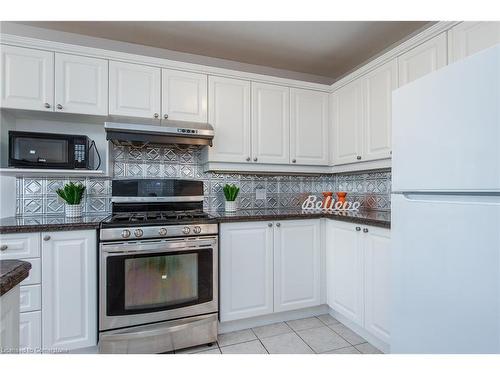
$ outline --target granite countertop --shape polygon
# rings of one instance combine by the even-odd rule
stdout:
[[[26,217],[8,217],[0,219],[0,234],[51,231],[77,230],[84,229],[98,229],[101,222],[109,216],[109,214],[101,215],[88,215],[77,218],[66,218],[63,213],[62,215],[45,215]]]
[[[29,275],[29,271],[32,267],[31,263],[25,261],[15,260],[0,260],[0,296],[5,294],[24,280]]]
[[[358,211],[337,212],[305,211],[300,208],[288,208],[286,209],[263,209],[239,210],[234,213],[229,213],[222,211],[209,212],[209,214],[219,222],[240,222],[249,221],[272,220],[272,221],[279,220],[303,219],[314,218],[326,218],[354,223],[358,223],[362,225],[369,225],[387,228],[390,228],[390,222],[391,216],[390,211],[362,210]]]

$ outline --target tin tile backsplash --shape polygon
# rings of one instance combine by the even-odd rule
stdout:
[[[201,152],[197,147],[180,147],[171,146],[137,148],[124,146],[114,146],[111,157],[114,178],[174,178],[203,180],[205,197],[204,206],[205,210],[214,210],[223,209],[224,199],[222,188],[225,183],[234,183],[241,188],[238,200],[238,206],[243,209],[262,208],[276,208],[297,207],[301,205],[304,198],[310,193],[320,195],[324,191],[348,191],[347,199],[361,201],[361,207],[382,210],[390,210],[391,170],[371,172],[312,176],[278,176],[250,174],[225,174],[210,172],[204,173],[200,162]],[[111,178],[105,178],[35,178],[19,177],[16,182],[16,204],[18,216],[31,216],[64,213],[64,203],[57,197],[56,190],[69,181],[80,182],[87,186],[84,207],[84,214],[101,214],[111,211]],[[259,196],[255,195],[257,189],[261,189]]]

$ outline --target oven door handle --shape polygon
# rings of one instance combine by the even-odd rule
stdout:
[[[172,252],[181,250],[204,249],[209,249],[214,247],[218,244],[216,239],[211,239],[209,240],[183,241],[171,242],[166,242],[144,243],[140,244],[136,243],[132,244],[124,243],[116,244],[102,245],[102,251],[105,253],[119,254],[128,253],[145,253]]]

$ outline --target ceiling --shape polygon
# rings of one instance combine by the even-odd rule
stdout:
[[[303,73],[325,77],[325,81],[331,83],[362,63],[378,54],[393,44],[405,38],[429,24],[428,22],[412,21],[401,22],[397,21],[273,21],[266,22],[258,21],[156,21],[152,22],[132,21],[99,21],[57,22],[41,21],[39,22],[21,22],[28,25],[96,37],[149,46],[176,51]]]

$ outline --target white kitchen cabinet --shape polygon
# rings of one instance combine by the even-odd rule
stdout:
[[[329,98],[328,93],[311,90],[291,88],[290,91],[290,104],[291,108],[290,123],[290,157],[292,164],[303,165],[328,165],[329,160],[328,139],[328,124]]]
[[[11,234],[0,234],[0,260],[9,259],[15,259],[36,258],[40,256],[40,237],[39,233],[13,233]]]
[[[20,313],[19,318],[19,345],[20,353],[30,354],[34,354],[41,353],[42,348],[41,341],[41,311],[30,312]]]
[[[176,70],[162,69],[162,118],[172,120],[198,122],[207,122],[207,75],[196,73]]]
[[[54,52],[18,47],[7,45],[1,45],[1,79],[0,83],[1,91],[1,107],[32,110],[47,111],[53,111],[54,101]]]
[[[262,315],[273,312],[273,229],[269,222],[248,222],[244,223],[236,223],[220,224],[220,321],[222,322]]]
[[[397,59],[393,60],[375,69],[362,78],[363,106],[362,105],[363,119],[363,130],[362,134],[363,146],[362,160],[366,161],[390,158],[391,146],[392,101],[392,91],[398,87],[398,70]]]
[[[326,239],[327,249],[326,256],[327,304],[332,308],[357,324],[363,325],[363,252],[360,233],[361,227],[355,224],[340,222],[329,220],[326,224]]]
[[[20,311],[22,312],[37,311],[41,309],[41,288],[40,284],[36,285],[28,285],[20,287]]]
[[[362,100],[362,89],[360,80],[357,80],[350,83],[331,94],[332,110],[331,108],[332,127],[331,144],[333,145],[332,154],[332,164],[337,165],[353,163],[361,159],[362,147]]]
[[[290,88],[282,86],[252,82],[252,98],[251,102],[252,112],[252,162],[275,164],[288,164],[290,161]]]
[[[67,54],[55,53],[55,112],[61,112],[108,116],[108,60]]]
[[[96,270],[97,266],[96,231],[91,230],[75,231],[47,232],[42,233],[42,318],[43,346],[44,350],[59,349],[64,349],[68,350],[97,345],[97,281]]]
[[[493,22],[463,22],[457,25],[448,31],[448,54],[450,63],[455,62],[480,51],[500,43],[500,22],[497,21]]]
[[[326,242],[327,246],[326,257],[327,304],[334,310],[349,319],[386,344],[390,343],[390,327],[391,261],[390,230],[376,227],[328,220],[326,224]]]
[[[404,85],[443,67],[447,64],[447,34],[445,32],[419,45],[398,57],[399,81],[399,86]]]
[[[320,251],[320,219],[315,219],[283,221],[274,223],[274,312],[279,312],[314,306],[320,305],[321,280]]]
[[[19,346],[19,326],[20,308],[19,304],[20,288],[18,284],[0,297],[0,353],[7,354],[12,354],[16,353]]]
[[[244,163],[251,161],[251,141],[250,82],[242,80],[213,76],[209,76],[209,122],[215,129],[215,135],[213,147],[209,148],[209,161]]]
[[[365,300],[365,316],[364,320],[365,328],[371,333],[388,344],[390,339],[391,276],[391,256],[390,231],[386,229],[373,227],[364,227],[363,240],[364,244],[365,272],[364,282]]]
[[[109,61],[109,115],[130,116],[148,118],[159,118],[161,103],[160,99],[161,95],[161,69],[154,67],[136,64],[126,63],[113,61]]]

